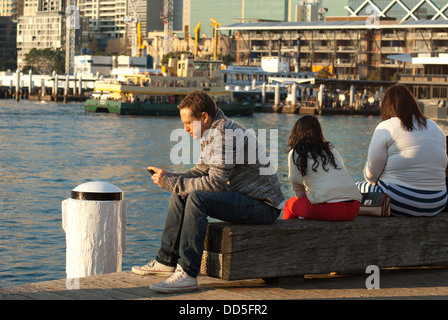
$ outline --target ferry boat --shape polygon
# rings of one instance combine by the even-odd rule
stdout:
[[[288,95],[288,84],[295,83],[299,84],[303,87],[307,87],[312,88],[317,73],[311,72],[290,72],[289,58],[285,57],[261,57],[261,66],[239,66],[235,65],[229,66],[221,71],[223,75],[223,79],[226,90],[233,92],[234,97],[243,99],[249,97],[257,99],[261,97],[264,84],[266,100],[273,100],[275,95],[275,88],[278,83],[280,94],[280,100],[285,100]]]
[[[167,69],[158,74],[133,74],[125,75],[115,79],[96,81],[92,98],[85,101],[85,112],[101,112],[125,115],[164,115],[169,116],[180,115],[177,107],[186,95],[197,90],[203,90],[214,99],[218,107],[228,116],[237,115],[252,115],[255,108],[255,102],[251,100],[243,101],[235,100],[231,91],[226,91],[222,80],[221,65],[220,61],[195,61],[183,54],[179,60],[173,59]]]

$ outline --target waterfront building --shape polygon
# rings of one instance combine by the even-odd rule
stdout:
[[[74,61],[75,65],[74,70],[77,74],[89,77],[99,76],[108,77],[112,75],[114,70],[116,75],[120,73],[127,74],[145,72],[148,68],[148,61],[147,57],[114,56],[103,56],[81,55],[76,55]]]
[[[408,86],[416,97],[421,100],[429,100],[438,102],[440,100],[448,100],[448,53],[443,53],[422,53],[414,54],[409,57],[403,57],[408,59],[410,66],[406,72],[400,75],[399,82]],[[397,56],[398,60],[401,57]],[[445,112],[445,119],[446,117],[446,110]]]
[[[448,22],[442,19],[399,22],[394,20],[380,20],[378,25],[373,26],[366,23],[366,17],[357,17],[335,18],[327,17],[327,21],[321,22],[276,22],[238,23],[218,28],[223,33],[231,33],[236,42],[234,55],[239,65],[260,65],[262,56],[284,56],[290,58],[291,71],[310,71],[317,72],[324,68],[328,68],[331,78],[338,79],[366,80],[372,77],[372,71],[377,70],[381,76],[381,80],[394,80],[410,66],[404,61],[390,59],[390,56],[402,54],[444,52],[448,50]]]

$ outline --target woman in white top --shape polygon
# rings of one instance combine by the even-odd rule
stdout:
[[[415,98],[407,87],[403,85],[394,85],[386,90],[381,107],[381,122],[374,131],[369,148],[364,174],[366,181],[358,184],[358,188],[362,192],[374,191],[388,193],[391,197],[391,213],[395,215],[408,216],[434,216],[441,212],[447,201],[447,192],[445,178],[445,172],[447,163],[446,144],[446,136],[434,121],[426,118],[422,113]]]
[[[293,128],[288,141],[289,154],[288,158],[289,174],[292,189],[296,194],[286,202],[283,212],[283,219],[295,219],[299,217],[308,219],[334,221],[353,220],[358,214],[360,205],[361,195],[357,188],[355,183],[347,172],[343,160],[332,144],[324,139],[321,127],[316,117],[312,116],[303,116],[298,120]]]

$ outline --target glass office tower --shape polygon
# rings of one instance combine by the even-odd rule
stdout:
[[[400,21],[403,20],[420,20],[443,19],[448,20],[448,5],[447,0],[373,0],[372,3],[382,12],[384,12],[385,16],[391,18],[395,18]],[[364,0],[348,0],[349,13],[350,15],[363,16],[370,14],[372,5]]]
[[[211,17],[222,24],[222,26],[227,26],[236,23],[243,22],[247,22],[259,20],[278,21],[295,21],[296,15],[296,6],[308,2],[301,0],[225,0],[191,0],[190,9],[190,30],[193,30],[200,21],[201,23],[201,33],[205,33],[209,36],[213,35],[212,27],[209,25]],[[308,0],[309,4],[312,1]]]

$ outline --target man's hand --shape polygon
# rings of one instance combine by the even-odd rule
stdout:
[[[152,170],[155,172],[152,176],[151,178],[154,182],[156,184],[161,187],[163,179],[167,172],[165,170],[155,167],[149,166],[148,165],[147,170]]]

